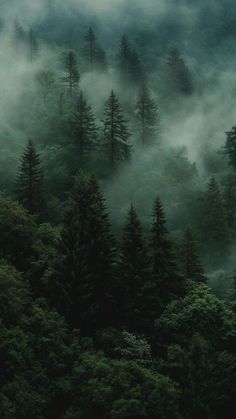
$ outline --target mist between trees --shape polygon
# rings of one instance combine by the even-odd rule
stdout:
[[[138,418],[181,419],[235,417],[236,371],[235,346],[236,150],[235,107],[234,28],[227,29],[236,13],[232,2],[201,2],[197,6],[190,1],[147,2],[146,7],[139,1],[122,2],[44,1],[33,4],[23,0],[10,5],[2,1],[2,17],[0,25],[0,69],[1,91],[0,116],[0,285],[1,289],[0,302],[0,355],[3,361],[0,398],[0,414],[1,418]],[[211,25],[206,26],[206,14],[211,11]],[[223,13],[226,3],[231,13]]]

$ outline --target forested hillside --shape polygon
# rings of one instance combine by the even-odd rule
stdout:
[[[85,0],[42,0],[34,4],[28,0],[2,1],[0,5],[0,264],[0,419],[142,419],[235,419],[236,415],[236,119],[235,109],[236,89],[235,31],[236,7],[232,1],[161,1]]]

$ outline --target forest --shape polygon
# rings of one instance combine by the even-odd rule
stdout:
[[[236,115],[235,111],[236,85],[236,6],[232,0],[202,0],[195,4],[190,0],[147,0],[144,5],[141,0],[38,0],[0,0],[0,322],[0,419],[236,419]]]

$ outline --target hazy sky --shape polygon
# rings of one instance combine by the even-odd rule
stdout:
[[[88,11],[101,15],[107,15],[109,12],[112,16],[115,13],[126,15],[128,9],[135,14],[139,12],[153,15],[153,13],[158,16],[169,11],[170,12],[173,6],[174,0],[146,0],[145,2],[142,0],[64,0],[0,0],[1,10],[1,14],[9,19],[13,19],[17,16],[21,19],[30,23],[36,20],[44,18],[49,9],[57,11],[61,9],[65,12],[70,13],[71,10],[84,12]],[[191,3],[190,7],[186,7],[186,2],[179,0],[175,12],[185,14],[190,12],[193,8],[193,3]]]

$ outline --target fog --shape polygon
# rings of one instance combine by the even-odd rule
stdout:
[[[158,106],[161,123],[161,140],[147,150],[136,149],[137,137],[134,112],[126,111],[132,133],[131,142],[135,150],[132,164],[119,172],[115,178],[102,180],[113,224],[119,229],[123,222],[131,201],[137,207],[145,225],[149,224],[153,200],[158,194],[165,204],[169,222],[173,235],[178,237],[187,223],[200,225],[193,220],[193,196],[195,192],[201,196],[206,189],[209,177],[213,175],[220,180],[228,171],[227,161],[222,152],[225,141],[225,132],[235,124],[235,103],[236,87],[235,58],[230,54],[233,50],[232,33],[227,32],[226,27],[236,10],[232,1],[201,1],[197,3],[192,1],[149,1],[133,0],[128,2],[123,0],[102,1],[86,0],[53,1],[48,0],[34,1],[23,0],[7,1],[1,0],[1,15],[4,25],[0,40],[0,77],[1,81],[0,128],[0,142],[2,149],[2,189],[12,188],[18,160],[29,136],[33,137],[44,157],[47,170],[55,171],[59,189],[60,179],[56,174],[64,168],[56,170],[54,158],[58,158],[51,144],[53,132],[50,126],[50,120],[56,111],[56,105],[50,108],[50,93],[46,100],[42,99],[37,77],[41,70],[53,73],[53,97],[59,97],[63,72],[63,59],[65,52],[72,48],[77,52],[80,67],[80,51],[85,31],[90,24],[94,25],[99,41],[106,50],[109,67],[108,72],[82,73],[80,86],[96,114],[98,127],[102,126],[104,104],[111,90],[116,90],[124,110],[129,105],[135,104],[135,95],[128,91],[123,93],[116,66],[117,49],[120,36],[125,32],[130,37],[147,69],[150,88]],[[194,95],[183,100],[164,104],[160,74],[163,63],[171,47],[178,47],[194,78],[196,88]],[[13,25],[16,18],[26,31],[33,27],[40,43],[40,53],[33,63],[16,49],[13,39]],[[218,170],[210,168],[207,159],[213,161]],[[211,12],[211,16],[206,17],[207,10]],[[155,65],[150,65],[152,56]]]

